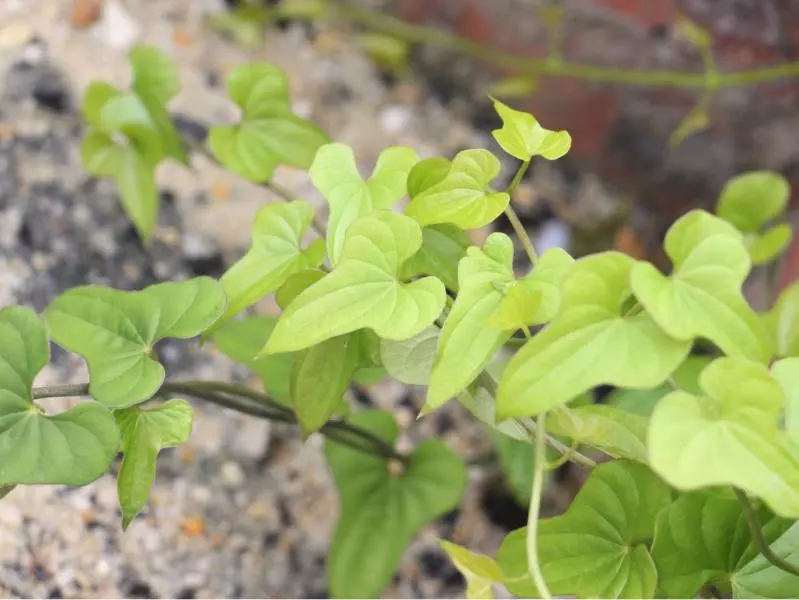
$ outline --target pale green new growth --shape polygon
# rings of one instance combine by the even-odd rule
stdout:
[[[570,149],[572,140],[570,134],[566,130],[554,131],[543,128],[531,114],[515,110],[493,98],[494,107],[503,122],[503,127],[492,132],[493,136],[505,152],[522,161],[528,161],[535,156],[540,156],[548,160],[556,160],[564,156]]]
[[[331,272],[298,295],[285,310],[261,355],[293,351],[309,347],[327,339],[364,328],[370,328],[381,338],[399,340],[411,338],[433,322],[440,314],[445,302],[445,288],[435,277],[427,277],[408,283],[399,282],[397,275],[404,261],[415,253],[421,245],[421,231],[418,225],[408,217],[388,211],[379,211],[358,221],[348,228],[340,262]]]
[[[637,298],[660,327],[674,338],[687,341],[697,337],[706,337],[730,356],[741,356],[764,363],[772,357],[773,351],[764,327],[741,294],[741,287],[750,269],[750,261],[740,233],[724,221],[703,211],[695,210],[682,217],[670,228],[665,241],[665,249],[675,266],[671,276],[665,277],[650,263],[639,263],[633,269],[631,279],[632,288]]]
[[[646,437],[648,419],[641,415],[634,414],[609,406],[598,404],[566,409],[555,410],[548,419],[548,428],[552,433],[566,436],[578,442],[593,446],[616,458],[625,458],[643,462],[647,462]]]
[[[486,149],[472,149],[459,152],[451,162],[443,158],[432,158],[421,161],[411,170],[408,180],[408,192],[412,199],[404,212],[424,227],[437,224],[450,223],[464,230],[477,229],[494,221],[508,206],[510,199],[507,193],[492,190],[489,183],[499,175],[501,167],[499,160]]]
[[[792,598],[796,596],[799,589],[799,576],[788,572],[770,563],[763,555],[750,552],[751,560],[745,564],[739,564],[737,570],[731,577],[731,581],[734,598],[738,599],[761,598]],[[778,537],[774,535],[769,536],[769,544],[771,550],[789,564],[799,565],[799,522],[792,523],[782,520],[774,519],[781,522],[768,533],[775,534],[774,529],[782,534]]]
[[[428,385],[438,343],[440,331],[437,327],[431,326],[424,329],[416,335],[409,339],[400,341],[382,340],[380,346],[380,358],[389,375],[400,382],[411,385]]]
[[[466,255],[466,251],[471,243],[467,234],[456,226],[449,224],[441,224],[422,228],[423,241],[420,250],[405,262],[401,274],[403,279],[409,279],[418,275],[430,275],[438,277],[448,289],[458,293],[458,263]]]
[[[192,430],[193,412],[191,406],[184,400],[172,399],[155,408],[145,409],[136,407],[115,411],[114,416],[121,432],[123,459],[117,479],[118,496],[122,512],[122,526],[125,530],[130,523],[141,511],[146,503],[155,478],[157,456],[162,449],[181,445],[187,441]]]
[[[790,188],[786,179],[780,174],[767,171],[755,171],[742,174],[730,179],[725,186],[718,201],[716,212],[718,216],[732,223],[736,228],[745,233],[756,233],[769,222],[784,212],[789,198]]]
[[[751,234],[745,237],[745,240],[753,265],[761,265],[769,263],[782,254],[788,247],[793,237],[793,231],[790,225],[786,224],[779,224],[767,229],[763,234]]]
[[[153,358],[153,346],[163,338],[188,338],[197,336],[213,324],[224,311],[226,300],[223,288],[211,278],[200,277],[188,281],[157,284],[136,292],[123,292],[99,286],[87,286],[74,288],[61,295],[47,307],[45,314],[53,339],[62,347],[82,355],[88,364],[90,375],[90,392],[95,399],[109,407],[123,408],[137,404],[152,397],[162,385],[165,374],[163,366]]]
[[[46,330],[38,316],[30,308],[12,307],[0,310],[0,437],[0,486],[19,484],[51,484],[84,485],[92,482],[108,470],[116,453],[119,442],[119,434],[113,417],[107,409],[97,404],[81,404],[59,414],[47,416],[42,408],[32,401],[31,386],[37,374],[49,362],[50,350]]]
[[[303,250],[302,239],[311,224],[313,209],[307,202],[296,201],[287,203],[270,204],[260,210],[253,223],[251,247],[245,255],[225,272],[220,281],[228,297],[228,303],[225,312],[213,329],[206,333],[206,337],[225,322],[245,308],[257,302],[284,284],[292,274],[320,265],[324,257],[324,241],[316,239]]]
[[[658,574],[645,544],[653,537],[656,515],[671,502],[670,489],[646,467],[638,463],[620,460],[595,468],[564,515],[539,521],[538,545],[542,572],[552,595],[603,598],[653,598]],[[511,592],[520,597],[540,597],[528,574],[525,544],[526,528],[512,532],[504,541],[496,558],[505,576],[505,584]]]
[[[259,182],[269,180],[278,165],[283,164],[302,169],[309,168],[319,147],[329,141],[327,135],[312,122],[295,115],[290,109],[288,82],[283,72],[268,63],[256,63],[241,66],[234,70],[227,82],[230,99],[241,109],[242,119],[237,125],[211,127],[209,141],[212,151],[222,164],[232,171],[248,179]]]
[[[633,388],[650,388],[661,384],[684,359],[690,348],[690,341],[679,341],[670,337],[645,313],[625,315],[621,312],[630,294],[629,277],[635,261],[628,256],[615,252],[605,252],[577,260],[562,286],[562,304],[558,316],[520,350],[510,362],[500,381],[496,412],[500,420],[516,416],[531,416],[565,403],[591,388],[604,384]]]
[[[325,145],[319,149],[309,170],[312,182],[330,204],[330,215],[327,230],[327,251],[334,266],[340,261],[347,228],[358,219],[378,210],[390,208],[407,193],[406,183],[410,170],[418,160],[417,152],[405,147],[393,147],[382,152],[368,181],[364,182],[359,173],[352,149],[344,144],[335,143]]]
[[[181,86],[178,71],[168,55],[162,50],[156,47],[139,45],[133,48],[130,53],[130,58],[133,75],[132,89],[138,94],[148,94],[158,101],[161,105],[165,105],[178,94]]]
[[[501,583],[504,577],[499,565],[490,557],[472,552],[465,548],[444,540],[440,540],[439,544],[449,556],[453,563],[467,581],[466,598],[476,600],[493,600],[492,584]]]
[[[772,342],[775,346],[777,357],[794,356],[799,356],[799,283],[794,283],[782,291],[772,311],[763,316],[764,321]]]
[[[328,568],[331,594],[335,597],[356,598],[376,597],[389,582],[408,544],[422,527],[457,506],[466,487],[467,477],[463,462],[440,441],[428,439],[417,446],[406,466],[391,463],[388,459],[359,452],[326,440],[325,450],[340,497],[340,516],[328,558]],[[353,414],[349,422],[366,428],[390,444],[394,444],[398,436],[398,426],[390,414],[377,411],[365,411]]]
[[[720,358],[705,368],[699,379],[705,396],[695,396],[678,390],[660,401],[651,418],[648,436],[649,461],[655,471],[668,483],[682,491],[721,485],[735,486],[762,498],[776,514],[792,518],[799,518],[799,446],[792,445],[778,423],[785,401],[782,390],[763,365],[740,358]]]
[[[784,426],[788,435],[795,443],[799,449],[799,358],[794,357],[780,360],[774,363],[771,368],[771,375],[780,385],[784,394],[786,401],[784,409]]]

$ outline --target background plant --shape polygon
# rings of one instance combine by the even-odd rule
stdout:
[[[124,456],[117,478],[123,528],[131,525],[149,497],[159,450],[186,442],[194,415],[185,397],[214,403],[258,417],[299,424],[305,436],[320,431],[342,506],[327,565],[332,594],[343,597],[376,596],[390,580],[407,544],[423,526],[458,505],[467,483],[464,462],[438,440],[426,440],[407,454],[394,447],[400,429],[390,413],[373,410],[352,412],[342,397],[351,383],[387,376],[427,388],[425,414],[455,398],[491,430],[508,465],[508,447],[523,448],[530,460],[512,480],[529,503],[529,526],[510,534],[494,558],[442,543],[469,583],[469,597],[489,597],[495,583],[520,596],[645,597],[727,596],[788,598],[799,593],[799,352],[798,285],[787,288],[768,313],[755,313],[741,291],[753,264],[769,265],[791,239],[783,218],[789,187],[779,175],[754,171],[731,180],[719,199],[716,215],[697,210],[684,215],[671,227],[663,245],[674,266],[669,275],[616,251],[575,258],[557,248],[538,255],[510,202],[532,159],[557,160],[570,150],[570,134],[545,129],[531,116],[494,101],[502,126],[493,133],[504,152],[521,162],[508,188],[495,188],[500,160],[484,148],[421,161],[411,148],[388,148],[368,180],[361,178],[353,152],[290,111],[285,76],[269,64],[240,66],[229,79],[230,98],[243,110],[240,124],[212,128],[205,150],[230,170],[284,194],[286,203],[265,206],[253,222],[251,250],[217,281],[206,276],[125,293],[95,285],[71,289],[52,301],[41,317],[23,306],[0,309],[0,486],[90,483],[108,471],[118,451]],[[131,55],[134,75],[130,93],[97,82],[86,90],[84,161],[89,172],[117,180],[122,202],[145,241],[158,215],[154,168],[160,161],[187,156],[164,107],[180,86],[168,58],[155,48],[139,47]],[[203,337],[262,377],[266,393],[224,382],[168,380],[152,349],[160,339]],[[570,460],[588,471],[586,484],[562,516],[539,518],[546,471]],[[86,359],[91,377],[86,384],[36,388],[31,383],[49,359],[49,339]],[[311,207],[268,181],[278,163],[306,169],[329,206],[326,224]],[[466,235],[505,215],[531,264],[523,276],[513,271],[513,240],[493,232],[479,248]],[[279,318],[240,315],[243,310],[273,292],[282,312]],[[82,395],[92,400],[51,416],[43,399]],[[589,392],[602,384],[618,388],[604,404],[592,404]],[[320,237],[302,244],[311,227]]]

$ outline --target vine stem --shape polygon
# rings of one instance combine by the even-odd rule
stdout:
[[[536,265],[538,261],[538,256],[534,246],[521,221],[509,201],[508,205],[504,211],[518,239],[526,253],[532,266]],[[518,169],[511,183],[507,189],[507,193],[511,199],[513,194],[529,167],[531,161],[527,160],[522,163]]]
[[[738,488],[733,489],[743,509],[744,514],[747,520],[752,537],[756,547],[766,560],[779,569],[796,576],[799,576],[799,566],[789,563],[774,553],[764,535],[758,518],[755,510],[746,493]]]
[[[408,23],[388,14],[363,8],[351,2],[337,2],[335,8],[339,19],[355,23],[372,30],[416,44],[429,44],[449,49],[482,61],[487,62],[513,73],[532,75],[551,75],[600,83],[699,89],[707,88],[707,73],[657,70],[631,69],[601,66],[584,63],[526,56],[489,47],[435,28]],[[751,85],[799,76],[799,62],[791,62],[770,67],[733,72],[715,74],[713,81],[715,88],[721,88]]]
[[[533,582],[538,590],[540,598],[547,599],[552,598],[541,569],[538,557],[538,551],[537,534],[543,488],[543,483],[545,471],[545,447],[544,443],[546,428],[545,430],[546,412],[542,412],[538,417],[536,425],[538,433],[534,447],[534,466],[532,487],[528,518],[526,541],[526,546],[528,566],[528,571]]]

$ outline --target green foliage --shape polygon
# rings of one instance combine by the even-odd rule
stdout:
[[[98,404],[82,404],[50,417],[32,400],[31,387],[36,375],[49,362],[50,350],[45,327],[33,311],[19,307],[0,309],[0,336],[3,341],[0,351],[0,486],[16,484],[53,484],[84,485],[100,477],[109,467],[115,455],[119,442],[119,434],[110,412]]]
[[[772,310],[764,316],[764,321],[772,342],[776,348],[776,355],[780,357],[793,356],[799,356],[799,283],[794,283],[783,290]]]
[[[655,519],[659,512],[671,503],[669,488],[646,467],[638,463],[621,460],[599,466],[594,470],[564,515],[539,521],[538,542],[542,571],[552,594],[585,597],[631,598],[653,598],[658,574],[646,544],[654,535]],[[496,557],[505,577],[505,584],[512,593],[522,597],[539,597],[538,591],[529,578],[525,548],[526,528],[509,534]]]
[[[751,560],[745,564],[740,564],[731,578],[732,589],[735,598],[790,598],[795,597],[799,588],[799,575],[789,573],[772,564],[761,554],[750,552]],[[774,528],[770,522],[765,532],[772,538],[767,540],[772,551],[784,560],[793,565],[799,564],[799,523],[794,522],[783,532],[787,524],[783,519]],[[778,537],[772,535],[778,531],[782,534]]]
[[[242,119],[238,124],[229,126],[216,125],[209,132],[209,144],[214,154],[225,167],[245,178],[258,182],[269,180],[277,166],[283,164],[302,169],[309,168],[318,149],[329,140],[326,134],[310,121],[297,116],[291,111],[287,78],[278,68],[266,63],[255,63],[241,66],[233,71],[227,82],[229,98],[241,109]]]
[[[466,251],[470,244],[469,236],[455,225],[446,224],[429,226],[422,229],[422,245],[416,253],[406,261],[402,268],[401,277],[405,279],[409,279],[418,275],[431,275],[440,279],[448,289],[458,293],[458,263],[466,255]]]
[[[494,99],[494,107],[503,122],[503,127],[492,132],[493,136],[505,152],[522,161],[528,161],[537,155],[549,160],[555,160],[564,156],[569,150],[571,146],[571,135],[566,131],[553,131],[543,128],[531,114],[517,111]]]
[[[510,199],[508,193],[491,190],[490,182],[499,175],[501,167],[499,160],[487,150],[477,149],[460,151],[451,162],[445,158],[432,158],[423,160],[414,166],[409,175],[407,185],[411,201],[404,212],[424,227],[437,224],[450,223],[464,230],[476,229],[484,226],[496,219],[508,206]]]
[[[131,522],[144,506],[155,478],[157,456],[161,449],[178,446],[186,442],[191,432],[193,417],[192,407],[185,400],[173,399],[152,409],[134,407],[116,411],[114,416],[121,432],[123,459],[117,479],[118,494],[122,512],[122,526],[125,530]]]
[[[413,220],[389,211],[379,211],[359,220],[348,229],[340,261],[331,272],[299,294],[286,308],[261,355],[299,350],[333,337],[369,327],[381,338],[400,340],[412,337],[429,325],[440,314],[445,302],[445,288],[435,277],[427,277],[405,284],[396,279],[402,263],[421,247],[421,230]]]
[[[466,579],[467,583],[467,589],[466,598],[481,600],[485,599],[490,600],[493,598],[492,584],[501,583],[504,577],[500,568],[494,560],[488,556],[476,554],[462,547],[442,539],[439,543],[449,556],[453,563]]]
[[[554,433],[571,438],[574,442],[593,446],[616,458],[626,458],[643,462],[647,462],[646,435],[648,420],[644,416],[630,413],[610,406],[600,405],[591,405],[554,411],[548,427]]]
[[[417,447],[404,467],[381,457],[368,455],[329,441],[325,442],[325,451],[339,492],[341,504],[340,516],[328,559],[331,594],[335,597],[375,597],[390,580],[408,543],[421,528],[457,505],[466,486],[466,471],[461,460],[437,440],[427,440]],[[398,427],[391,414],[375,411],[365,411],[353,415],[350,421],[367,429],[393,445],[398,435]]]
[[[211,278],[200,277],[188,281],[157,284],[136,292],[123,292],[99,286],[88,286],[73,288],[56,299],[47,307],[45,314],[53,339],[61,346],[82,356],[88,364],[90,375],[90,393],[98,401],[111,408],[129,407],[151,398],[161,386],[165,375],[164,368],[154,357],[153,345],[164,338],[189,338],[197,336],[213,324],[224,311],[226,300],[221,286]]]
[[[401,382],[412,385],[428,385],[439,339],[440,330],[434,326],[429,326],[411,338],[399,341],[387,340],[381,340],[380,353],[382,362],[390,376]]]

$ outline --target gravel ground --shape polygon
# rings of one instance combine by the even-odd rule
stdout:
[[[270,33],[264,47],[246,51],[202,27],[203,11],[217,8],[214,2],[191,0],[107,1],[102,21],[83,31],[70,25],[70,4],[59,0],[0,0],[0,305],[25,304],[41,309],[62,290],[85,283],[99,283],[135,290],[153,282],[204,274],[217,276],[245,250],[252,215],[271,198],[267,192],[227,174],[197,155],[191,171],[170,165],[162,168],[162,212],[152,245],[143,249],[122,212],[112,184],[87,178],[80,167],[78,145],[82,130],[77,110],[82,88],[97,77],[124,86],[127,82],[126,51],[134,41],[152,42],[170,50],[180,69],[184,89],[171,107],[190,126],[235,118],[221,83],[232,68],[246,60],[267,59],[290,72],[296,110],[320,123],[334,139],[351,144],[364,167],[369,169],[384,146],[408,144],[424,155],[451,154],[465,147],[486,145],[487,136],[452,115],[418,83],[387,84],[339,31],[317,31],[314,37],[298,25]],[[85,488],[31,487],[15,489],[0,505],[0,597],[178,597],[326,597],[325,560],[338,503],[316,436],[303,445],[294,428],[254,420],[207,405],[198,406],[194,432],[187,446],[163,452],[150,505],[125,534],[121,533],[114,478],[110,475]],[[462,508],[424,530],[407,551],[398,576],[385,592],[386,597],[456,597],[464,594],[463,581],[435,544],[438,536],[493,553],[507,530],[522,524],[525,517],[500,484],[494,466],[471,466],[469,491]],[[484,456],[491,448],[483,432],[455,405],[417,423],[414,416],[422,401],[414,391],[390,382],[370,388],[373,403],[395,410],[411,438],[437,434],[467,460]],[[158,350],[170,376],[248,381],[248,374],[209,348],[189,343],[168,343]],[[39,384],[86,381],[83,361],[54,348],[53,363],[40,375]],[[321,206],[305,173],[280,170],[276,180]],[[565,234],[556,228],[545,234],[559,241]],[[54,409],[67,407],[67,402],[51,401]]]

